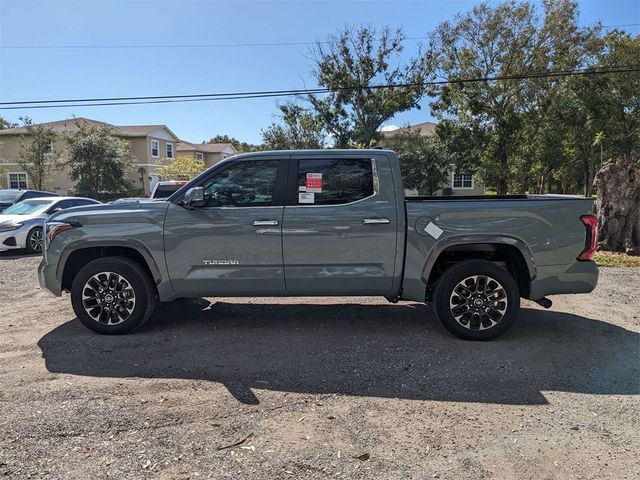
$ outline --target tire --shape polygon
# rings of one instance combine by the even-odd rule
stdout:
[[[26,249],[28,253],[33,254],[42,254],[43,246],[44,245],[43,228],[41,227],[36,227],[30,230],[26,238]]]
[[[436,285],[433,300],[436,315],[445,328],[454,335],[467,340],[490,340],[498,337],[507,331],[517,318],[520,306],[520,295],[516,281],[509,272],[492,262],[481,260],[470,260],[455,265],[445,270]]]
[[[80,270],[72,282],[71,291],[71,300],[73,309],[78,319],[88,328],[100,334],[122,334],[130,332],[141,326],[152,314],[157,300],[154,285],[147,272],[138,263],[123,257],[107,257],[91,261]]]

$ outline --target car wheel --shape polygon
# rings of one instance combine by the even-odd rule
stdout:
[[[43,228],[41,227],[34,228],[28,233],[26,241],[26,248],[28,253],[35,254],[41,254],[43,249]]]
[[[108,257],[95,260],[84,266],[73,280],[71,290],[71,302],[77,318],[89,329],[102,334],[121,334],[130,332],[142,325],[151,316],[157,300],[154,285],[147,272],[135,262],[123,257]]]
[[[500,336],[511,326],[518,316],[520,301],[519,289],[515,280],[509,272],[492,262],[481,260],[471,260],[454,265],[446,270],[437,282],[433,299],[437,316],[445,328],[458,337],[469,340],[489,340]]]

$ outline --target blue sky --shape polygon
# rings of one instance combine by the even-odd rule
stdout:
[[[307,46],[211,48],[19,49],[5,48],[12,45],[158,45],[222,43],[310,42],[321,38],[343,26],[363,24],[401,26],[409,37],[423,36],[443,20],[470,8],[477,2],[467,1],[411,1],[292,2],[136,1],[0,1],[0,70],[0,101],[126,96],[188,94],[314,87]],[[266,99],[137,106],[66,108],[14,111],[0,110],[0,115],[11,121],[26,113],[38,122],[81,116],[117,124],[165,124],[184,140],[199,142],[217,134],[227,134],[249,142],[260,142],[260,130],[276,119],[276,99]],[[587,0],[580,3],[581,21],[587,25],[600,19],[604,25],[640,23],[640,0]],[[399,125],[432,119],[425,99],[422,109],[399,114],[391,123]],[[409,55],[415,48],[416,41],[406,41],[406,51]],[[637,34],[640,28],[633,26],[624,29]]]

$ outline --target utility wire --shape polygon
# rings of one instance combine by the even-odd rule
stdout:
[[[305,42],[268,42],[262,43],[258,42],[254,43],[209,43],[187,44],[132,44],[110,45],[95,44],[85,45],[74,44],[42,45],[30,45],[26,44],[8,45],[4,45],[0,44],[0,49],[41,49],[45,50],[62,49],[74,49],[78,50],[85,49],[157,49],[168,48],[172,49],[185,48],[230,48],[275,47],[298,46],[309,46],[317,44],[328,44],[337,43],[337,41],[323,41],[311,42],[307,41]],[[602,25],[602,28],[610,29],[621,27],[625,27],[640,26],[640,23],[629,23],[631,24],[607,25]],[[418,36],[414,37],[405,37],[404,40],[425,40],[429,38],[428,36]]]
[[[328,44],[337,43],[337,41],[318,41],[316,42],[279,42],[257,43],[214,43],[192,44],[166,44],[162,45],[156,44],[132,44],[110,45],[97,45],[99,44],[87,45],[66,44],[58,45],[0,45],[0,49],[149,49],[172,48],[208,48],[263,47],[298,46],[308,46],[318,44]],[[425,36],[417,37],[406,37],[402,40],[421,40],[430,38]]]
[[[0,109],[4,110],[27,109],[58,108],[97,106],[181,103],[201,101],[238,100],[246,99],[323,94],[338,91],[387,89],[397,88],[423,87],[437,85],[473,83],[496,81],[508,81],[541,78],[555,78],[571,76],[612,74],[634,72],[640,72],[640,64],[594,69],[579,69],[559,71],[535,72],[524,74],[464,79],[453,79],[436,81],[365,86],[355,86],[332,88],[323,88],[292,90],[257,91],[249,92],[221,93],[183,95],[97,98],[56,100],[45,100],[0,102]]]

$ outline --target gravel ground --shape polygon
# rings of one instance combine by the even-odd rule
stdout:
[[[67,297],[53,299],[38,288],[36,276],[37,257],[0,257],[0,474],[13,478],[315,478],[472,478],[591,479],[640,477],[640,268],[603,269],[599,286],[592,295],[555,297],[553,310],[545,310],[525,301],[518,323],[501,339],[487,343],[464,342],[447,334],[424,305],[406,302],[393,305],[376,298],[212,299],[164,304],[142,330],[127,336],[109,337],[93,334],[75,320]]]

